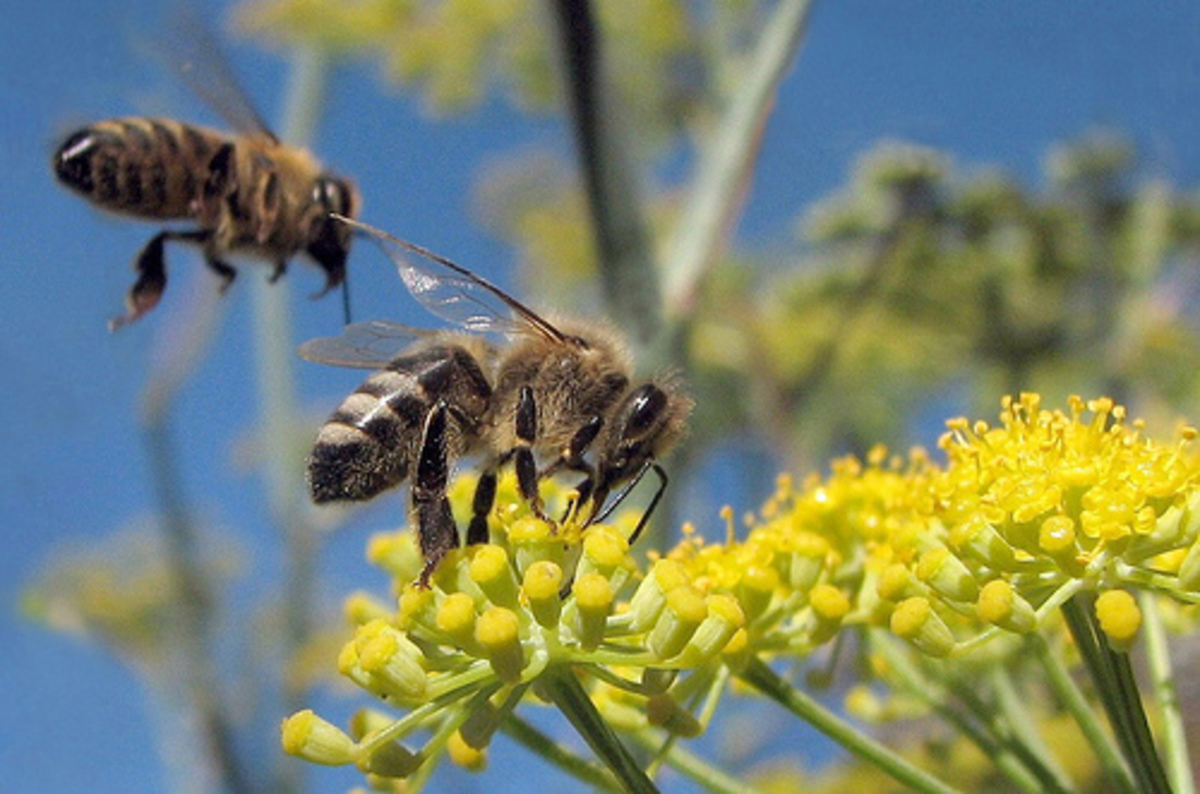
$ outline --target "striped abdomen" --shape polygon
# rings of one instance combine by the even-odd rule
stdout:
[[[492,390],[476,359],[463,348],[453,345],[435,345],[393,360],[387,368],[371,375],[344,401],[321,428],[308,463],[309,488],[314,502],[369,499],[386,490],[399,485],[408,477],[420,452],[426,416],[437,401],[444,401],[450,409],[450,424],[453,428],[445,454],[451,462],[476,444],[479,424],[487,410]]]
[[[110,210],[150,219],[185,219],[192,216],[214,155],[229,139],[215,131],[166,119],[130,117],[95,123],[72,134],[56,152],[54,167],[59,180],[100,206]]]

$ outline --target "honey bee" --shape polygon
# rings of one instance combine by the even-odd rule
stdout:
[[[411,510],[425,564],[419,582],[424,586],[442,557],[460,542],[446,493],[451,467],[466,454],[484,456],[465,541],[470,544],[488,541],[487,517],[494,502],[498,469],[513,464],[520,494],[535,514],[548,521],[537,487],[542,479],[565,470],[581,473],[576,506],[586,525],[604,519],[649,470],[657,475],[660,485],[629,539],[636,540],[669,482],[658,460],[682,437],[692,404],[673,377],[632,384],[632,360],[617,331],[604,323],[545,319],[483,278],[445,258],[369,226],[342,217],[342,222],[376,239],[395,263],[409,292],[430,312],[466,330],[430,331],[383,321],[349,324],[339,336],[310,340],[299,349],[305,359],[331,365],[377,369],[331,415],[319,432],[307,465],[313,501],[367,500],[411,478]],[[492,332],[507,336],[505,344],[493,344],[477,334]]]
[[[126,297],[126,313],[109,322],[112,330],[138,319],[157,305],[166,286],[165,242],[184,242],[200,247],[207,265],[220,276],[223,293],[237,273],[226,257],[244,254],[273,264],[270,281],[279,279],[296,253],[305,252],[326,274],[324,293],[343,283],[350,242],[349,228],[330,219],[330,212],[352,217],[358,213],[359,197],[354,183],[325,170],[311,152],[284,144],[271,132],[233,78],[215,42],[202,25],[191,25],[182,40],[191,58],[180,62],[183,79],[234,129],[233,134],[165,118],[128,117],[97,122],[70,134],[54,154],[52,166],[59,181],[102,209],[143,220],[192,222],[193,229],[166,229],[151,238],[135,259],[136,280]]]

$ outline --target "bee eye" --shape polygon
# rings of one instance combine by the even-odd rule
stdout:
[[[325,210],[345,215],[352,215],[352,205],[351,191],[343,180],[328,176],[321,176],[315,183],[313,193],[314,200],[322,206]]]
[[[657,420],[666,406],[667,400],[666,392],[652,384],[645,384],[632,394],[630,398],[630,406],[626,421],[624,425],[623,435],[626,439],[639,437],[645,433]]]

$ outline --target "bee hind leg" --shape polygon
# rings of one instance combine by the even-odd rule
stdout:
[[[155,235],[144,247],[135,261],[134,267],[137,277],[126,297],[126,313],[109,321],[110,330],[115,330],[135,321],[153,309],[159,302],[166,288],[165,243],[170,240],[201,244],[206,243],[212,233],[205,231],[184,232],[168,230]]]
[[[205,257],[206,265],[217,274],[221,281],[218,287],[220,294],[224,295],[236,278],[237,273],[233,266],[213,256],[210,255]]]
[[[487,543],[490,537],[487,519],[494,503],[497,484],[497,475],[494,467],[489,467],[483,473],[477,483],[472,504],[472,516],[468,529],[466,541],[468,545]]]
[[[430,577],[445,554],[459,545],[458,533],[447,495],[447,486],[449,466],[447,451],[447,408],[444,402],[439,402],[431,410],[426,418],[415,476],[411,489],[411,499],[418,529],[419,544],[425,564],[417,582],[421,588],[428,588]]]

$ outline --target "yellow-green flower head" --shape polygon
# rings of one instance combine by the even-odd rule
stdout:
[[[491,519],[491,543],[452,550],[440,563],[426,589],[415,584],[423,563],[411,532],[388,533],[371,539],[367,556],[391,575],[398,597],[390,609],[357,593],[346,610],[358,626],[338,659],[339,670],[356,685],[391,706],[412,709],[407,716],[377,726],[348,745],[345,740],[322,727],[320,744],[298,738],[318,722],[298,715],[284,745],[288,751],[327,763],[353,763],[377,776],[395,768],[411,775],[417,766],[411,760],[444,757],[474,769],[482,765],[491,736],[504,719],[543,678],[568,669],[609,687],[626,685],[632,694],[621,707],[641,709],[648,723],[685,735],[696,729],[683,704],[693,702],[670,694],[694,672],[722,665],[722,653],[745,620],[737,600],[696,586],[682,566],[662,559],[646,574],[639,571],[626,540],[639,515],[618,516],[612,524],[579,525],[572,516],[556,526],[530,514],[509,476],[501,481]],[[460,481],[451,488],[450,497],[461,524],[469,514],[473,487]],[[548,482],[543,494],[549,515],[563,515],[570,497]],[[423,729],[434,736],[417,754],[398,744]],[[374,757],[383,751],[395,758],[387,763]]]
[[[915,486],[927,491],[928,501],[914,497],[911,518],[921,531],[888,534],[892,561],[877,577],[876,593],[890,607],[889,626],[920,649],[939,656],[962,650],[988,628],[1026,634],[1039,626],[1039,612],[1082,590],[1111,591],[1121,586],[1152,588],[1186,602],[1197,600],[1200,577],[1200,553],[1194,553],[1200,520],[1195,514],[1200,501],[1200,461],[1190,447],[1196,431],[1184,427],[1174,445],[1146,439],[1141,422],[1128,422],[1125,409],[1109,400],[1070,399],[1067,411],[1044,409],[1037,394],[1005,400],[999,425],[955,419],[939,443],[948,458],[944,468],[927,468]],[[1118,599],[1109,638],[1116,647],[1127,647],[1136,635],[1136,610]]]

